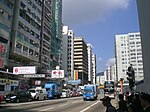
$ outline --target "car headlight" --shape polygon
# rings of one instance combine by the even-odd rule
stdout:
[[[15,96],[10,97],[13,99],[17,97]]]

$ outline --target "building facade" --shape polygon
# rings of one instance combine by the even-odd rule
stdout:
[[[6,70],[8,67],[9,50],[11,35],[11,34],[10,31],[11,33],[12,20],[15,2],[14,0],[11,1],[7,0],[3,1],[5,0],[1,0],[0,3],[0,69],[2,70]]]
[[[26,0],[18,0],[16,1],[15,2],[15,7],[13,15],[12,31],[11,36],[10,53],[9,60],[9,64],[11,67],[18,66],[23,66],[34,65],[38,67],[39,67],[40,48],[40,42],[41,26],[42,8],[42,3],[40,0],[34,1],[30,0],[24,1]]]
[[[88,80],[88,58],[87,49],[87,45],[83,38],[84,37],[75,37],[74,40],[74,70],[77,70],[78,72],[78,79],[81,79],[82,85],[87,84]]]
[[[137,0],[138,13],[139,17],[139,21],[140,29],[142,44],[143,62],[144,70],[144,84],[140,86],[142,87],[139,88],[139,91],[142,91],[150,93],[149,84],[150,86],[150,74],[149,76],[150,71],[149,66],[150,68],[150,59],[149,61],[150,53],[150,43],[149,45],[150,39],[150,31],[149,33],[150,27],[150,12],[149,14],[150,8],[150,1],[148,0]]]
[[[50,59],[51,47],[51,32],[52,34],[51,30],[52,16],[52,1],[50,0],[43,0],[42,5],[43,3],[42,8],[42,18],[41,23],[42,21],[41,27],[42,25],[41,30],[41,34],[40,49],[40,72],[43,73],[47,73],[47,70],[51,69],[50,68],[50,61],[51,57]]]
[[[88,81],[92,81],[90,82],[93,83],[93,71],[92,66],[93,68],[92,57],[92,53],[93,53],[92,49],[92,45],[89,43],[88,42],[87,46],[88,60]]]
[[[96,84],[96,56],[93,52],[92,55],[92,72],[93,82],[92,80],[93,84]]]
[[[64,70],[65,74],[68,79],[73,80],[74,76],[74,34],[73,30],[69,30],[69,27],[67,26],[63,26],[63,42],[62,53],[63,51],[62,58],[62,69]]]
[[[123,81],[127,81],[127,76],[126,71],[127,73],[127,69],[132,63],[135,73],[135,80],[138,81],[142,80],[143,78],[143,64],[142,57],[141,40],[140,33],[138,32],[136,33],[130,33],[126,34],[118,35],[115,36],[115,41],[116,57],[117,74],[117,77],[118,81],[122,78],[125,80]]]
[[[50,53],[51,61],[51,69],[53,69],[57,66],[60,66],[61,69],[62,51],[62,25],[63,27],[62,22],[62,0],[52,0],[52,31],[51,36],[52,34],[51,41],[51,55]]]

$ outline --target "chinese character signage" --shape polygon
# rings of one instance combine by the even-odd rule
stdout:
[[[0,44],[0,54],[3,54],[5,51],[5,45],[1,43]]]
[[[5,62],[5,61],[6,55],[5,57],[6,45],[4,43],[0,43],[0,68],[4,68]]]
[[[52,70],[51,78],[64,78],[64,70]]]
[[[26,66],[22,67],[13,67],[13,73],[16,74],[35,74],[36,72],[36,67],[34,66]]]

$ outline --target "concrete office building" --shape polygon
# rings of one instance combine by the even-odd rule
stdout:
[[[0,3],[0,69],[2,70],[6,70],[8,67],[9,50],[11,35],[11,29],[13,16],[14,6],[15,0],[10,0],[12,1],[8,0],[1,0]]]
[[[88,81],[92,81],[90,82],[93,83],[93,71],[92,66],[93,68],[92,59],[92,53],[93,53],[92,49],[92,45],[89,43],[88,42],[87,46],[88,60]]]
[[[73,30],[69,30],[69,27],[67,26],[63,26],[63,42],[62,53],[63,51],[62,58],[62,69],[63,69],[66,76],[64,77],[68,77],[66,78],[73,80],[74,76],[74,34]]]
[[[12,32],[11,37],[10,52],[9,61],[9,65],[10,67],[19,66],[24,66],[33,65],[39,67],[40,47],[40,42],[41,24],[42,6],[42,1],[40,0],[35,0],[37,1],[31,0],[16,0],[15,3],[15,7],[13,15]]]
[[[43,0],[42,5],[43,3],[42,8],[42,19],[41,23],[42,21],[41,34],[40,53],[40,72],[43,73],[47,73],[47,70],[50,70],[50,61],[51,45],[51,32],[52,34],[51,30],[52,16],[52,4],[51,0]]]
[[[149,14],[150,10],[150,0],[137,0],[138,13],[139,17],[140,30],[142,43],[142,48],[143,58],[144,74],[144,84],[141,84],[141,87],[137,89],[139,89],[139,91],[142,91],[150,93],[149,84],[150,86],[150,58],[149,60],[150,56],[150,43],[149,45],[150,39],[150,12]]]
[[[77,70],[78,70],[78,79],[81,79],[82,85],[87,84],[88,80],[88,58],[87,49],[87,45],[83,38],[84,37],[75,37],[74,40],[74,69]]]
[[[142,55],[141,44],[141,40],[140,33],[139,32],[135,33],[130,33],[126,34],[118,35],[115,36],[115,41],[116,57],[117,74],[117,78],[119,82],[120,78],[123,78],[126,83],[127,79],[127,74],[126,76],[127,69],[130,65],[131,64],[132,64],[135,72],[135,80],[138,81],[142,80],[143,78],[143,70]]]

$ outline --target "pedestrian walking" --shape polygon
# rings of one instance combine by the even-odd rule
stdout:
[[[106,96],[103,98],[99,100],[102,101],[103,104],[106,108],[106,112],[117,112],[116,108],[113,106],[112,106],[111,102],[111,98],[108,96]]]
[[[142,106],[144,110],[144,112],[150,112],[150,95],[145,93],[142,93],[140,96],[140,101]]]
[[[127,104],[125,100],[124,101],[124,97],[123,94],[119,94],[119,103],[118,101],[119,105],[119,109],[116,111],[121,112],[127,112],[128,111],[127,106]]]

